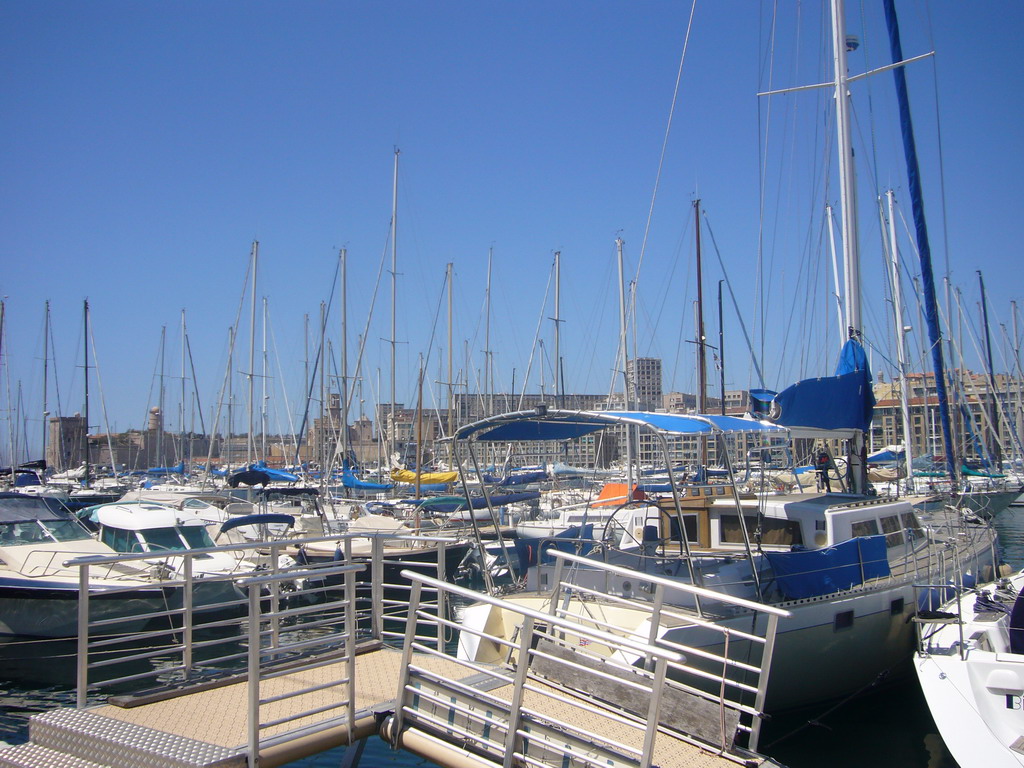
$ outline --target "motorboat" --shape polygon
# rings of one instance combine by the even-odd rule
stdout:
[[[1006,768],[1024,766],[1024,738],[1021,734],[1020,720],[1024,704],[1024,600],[1020,597],[1024,584],[1024,570],[981,587],[960,587],[953,598],[935,610],[918,614],[919,642],[914,657],[914,667],[933,719],[945,744],[961,768]]]
[[[80,558],[104,558],[118,555],[115,550],[97,539],[63,507],[47,497],[0,492],[0,635],[57,638],[77,635],[80,569],[65,563]],[[113,563],[89,568],[89,599],[91,620],[120,620],[106,626],[104,631],[115,634],[139,631],[148,622],[138,618],[166,608],[166,601],[175,591],[166,587],[166,574],[145,564],[133,563]]]

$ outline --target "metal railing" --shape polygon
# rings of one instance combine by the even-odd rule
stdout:
[[[524,602],[482,594],[407,572],[413,584],[400,690],[393,721],[385,732],[398,744],[407,728],[418,729],[464,745],[483,759],[503,766],[555,764],[568,760],[594,766],[624,759],[639,766],[651,766],[657,745],[667,739],[686,742],[742,762],[756,746],[778,618],[791,615],[786,611],[651,576],[656,598],[649,605],[622,599],[610,601],[624,609],[645,612],[653,627],[649,636],[631,634],[585,609],[604,597],[591,590],[578,590],[560,577],[547,610],[537,610]],[[480,661],[453,657],[416,640],[413,617],[421,618],[420,591],[429,588],[509,614],[517,629],[511,637],[490,631],[491,621],[456,624],[442,618],[438,621],[503,650],[505,664],[497,669]],[[663,591],[680,588],[763,615],[762,632],[743,631],[664,607]],[[657,629],[663,619],[679,624],[681,620],[718,640],[698,646],[661,640]],[[433,672],[421,660],[424,654],[447,659],[462,668],[464,678]],[[729,651],[750,642],[761,647],[760,664],[748,662]],[[487,687],[465,682],[484,675],[497,682]],[[553,554],[562,562],[588,562],[561,551]],[[614,566],[590,563],[591,567],[616,570]]]
[[[409,584],[400,582],[400,571],[411,568],[443,580],[451,576],[445,559],[455,539],[360,533],[231,545],[182,551],[79,558],[65,562],[66,567],[79,568],[78,643],[76,667],[77,707],[87,706],[91,693],[113,690],[136,692],[147,686],[158,689],[247,675],[258,686],[252,670],[264,668],[270,660],[280,667],[314,655],[335,653],[350,634],[359,643],[392,641],[404,636]],[[260,569],[246,573],[196,574],[198,559],[215,552],[234,552],[241,558],[258,551],[263,561]],[[155,573],[151,582],[134,581],[121,585],[97,587],[92,575],[121,565],[147,565]],[[340,558],[305,564],[285,555],[319,542],[338,542]],[[161,572],[158,561],[172,556],[181,565],[175,573]],[[442,616],[449,609],[433,594],[429,610]],[[368,552],[354,554],[353,543],[370,541]],[[395,542],[408,546],[396,553]]]

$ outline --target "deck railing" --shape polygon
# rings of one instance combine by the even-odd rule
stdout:
[[[245,674],[252,664],[252,654],[269,648],[277,662],[337,650],[336,633],[355,632],[359,643],[396,641],[404,636],[409,584],[398,581],[401,570],[412,568],[443,580],[452,576],[444,560],[455,539],[362,533],[231,545],[183,551],[77,558],[64,564],[79,569],[78,642],[76,669],[77,707],[87,706],[91,692],[191,684]],[[241,559],[259,550],[264,564],[256,571],[198,575],[196,563],[213,552],[233,552]],[[308,564],[285,556],[302,546],[325,541],[338,542],[341,557]],[[125,570],[146,568],[154,574],[150,583],[133,579],[97,590],[90,577],[98,572],[104,575],[119,567]],[[370,539],[369,554],[353,555],[353,541]],[[175,574],[155,562],[169,557],[181,562]],[[433,594],[431,604],[433,613],[448,611]],[[414,559],[415,553],[434,552],[437,557]],[[260,644],[253,645],[252,632],[259,625]],[[394,555],[394,544],[408,545],[406,550]]]
[[[506,664],[497,671],[482,662],[459,658],[466,679],[486,675],[500,683],[483,689],[435,674],[417,660],[417,654],[450,656],[415,639],[413,620],[404,646],[403,675],[393,721],[385,731],[397,743],[409,728],[467,745],[483,761],[504,766],[576,763],[653,765],[659,736],[666,734],[741,761],[756,749],[768,672],[778,619],[790,615],[785,611],[716,593],[715,599],[764,615],[760,633],[732,629],[690,614],[684,620],[720,640],[703,648],[665,641],[654,630],[647,636],[626,632],[586,611],[599,596],[591,590],[578,591],[560,577],[548,610],[539,610],[521,601],[482,594],[407,572],[413,584],[409,617],[421,617],[420,590],[431,588],[460,601],[473,601],[507,613],[518,628],[512,637],[488,631],[491,622],[458,624],[442,618],[438,621],[502,650]],[[681,612],[666,610],[660,595],[666,589],[678,589],[704,594],[708,591],[654,577],[656,600],[645,606],[629,600],[615,600],[628,610],[649,611],[648,617],[655,628],[664,620],[678,623]],[[745,642],[761,645],[761,665],[748,663],[729,650]],[[556,553],[561,562],[584,562],[571,554]],[[598,562],[594,568],[615,568]],[[590,725],[578,725],[580,716]]]

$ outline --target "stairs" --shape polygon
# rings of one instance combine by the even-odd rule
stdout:
[[[86,710],[63,708],[32,717],[29,726],[30,742],[0,750],[0,768],[139,768],[244,768],[246,764],[245,752],[209,744],[94,714]]]

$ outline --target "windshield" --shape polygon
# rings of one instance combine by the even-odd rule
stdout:
[[[90,534],[79,524],[72,520],[51,519],[43,521],[37,520],[17,522],[0,523],[0,543],[4,546],[15,546],[33,544],[75,541],[91,538]]]
[[[190,548],[205,548],[215,546],[209,535],[205,526],[193,525],[188,526],[181,526],[179,530],[186,540]]]
[[[196,525],[183,526],[147,529],[139,532],[145,541],[150,551],[165,550],[172,550],[177,551],[210,547],[214,546],[204,526]]]
[[[156,528],[148,529],[139,532],[148,546],[148,551],[163,550],[183,550],[187,548],[186,544],[182,539],[177,528],[173,527],[167,527],[165,528]]]

